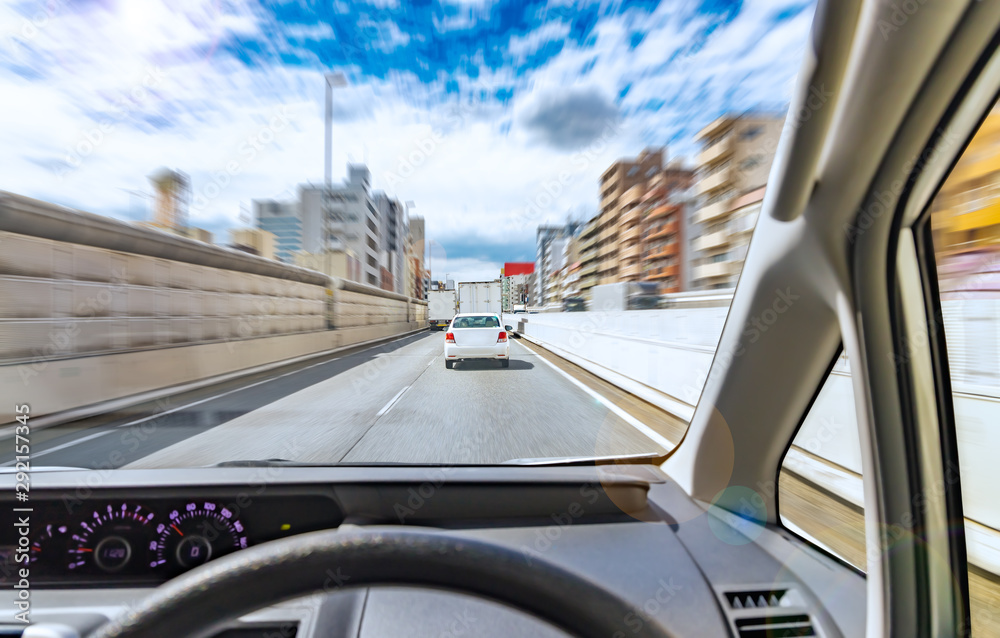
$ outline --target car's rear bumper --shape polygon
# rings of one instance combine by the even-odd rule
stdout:
[[[449,320],[432,320],[429,322],[431,328],[447,328],[450,322]]]
[[[446,344],[445,349],[445,358],[449,360],[470,359],[505,359],[509,358],[509,344],[497,344],[494,346],[463,346],[450,344]]]

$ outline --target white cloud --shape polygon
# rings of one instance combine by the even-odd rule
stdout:
[[[514,59],[520,62],[536,52],[549,42],[565,39],[571,29],[569,23],[558,21],[550,21],[522,36],[515,36],[510,39],[507,49]]]
[[[396,23],[388,20],[378,22],[365,18],[358,23],[365,31],[365,41],[359,44],[371,47],[384,53],[389,53],[398,48],[406,46],[410,41],[410,35],[402,31]]]
[[[743,13],[715,31],[698,51],[666,66],[669,57],[685,48],[705,25],[696,19],[683,26],[672,2],[649,16],[639,13],[601,19],[587,47],[569,43],[542,67],[518,76],[512,67],[489,70],[481,54],[469,53],[481,70],[477,79],[442,72],[431,84],[402,71],[338,90],[333,157],[336,178],[349,158],[368,157],[376,185],[418,205],[414,212],[426,217],[428,237],[440,243],[533,243],[537,224],[564,221],[568,212],[596,211],[598,176],[613,160],[636,154],[645,144],[660,145],[678,131],[696,130],[724,108],[780,102],[788,98],[809,27],[809,11],[786,23],[771,24],[774,2],[745,2]],[[212,3],[149,2],[143,9],[124,9],[124,0],[110,9],[92,9],[86,16],[55,14],[13,53],[0,41],[0,96],[0,117],[5,122],[0,159],[0,188],[105,214],[125,215],[135,200],[128,190],[149,190],[146,176],[163,165],[189,173],[199,205],[192,212],[195,225],[236,224],[241,205],[255,198],[292,197],[298,183],[321,180],[323,168],[323,73],[294,67],[247,66],[216,47],[233,31],[264,36],[254,5],[238,3],[221,15]],[[589,145],[572,153],[542,145],[521,123],[518,116],[544,95],[574,87],[592,87],[616,97],[628,83],[632,87],[619,106],[630,116]],[[486,258],[445,259],[434,273],[465,280],[495,276],[501,264]],[[523,57],[568,32],[565,24],[553,22],[513,40],[510,54]],[[375,23],[387,47],[405,46],[411,38],[392,22]],[[474,22],[491,9],[490,1],[457,7],[456,18]],[[0,4],[0,23],[19,31],[24,17]],[[447,81],[457,81],[461,97],[441,103]],[[80,166],[60,178],[56,170],[75,152]],[[503,106],[491,97],[500,89],[514,89],[514,100]],[[152,87],[143,86],[148,73],[162,67],[162,79]],[[329,37],[323,27],[298,32],[296,37]],[[632,49],[630,37],[640,27],[647,32],[642,43]],[[668,103],[659,112],[641,109],[651,99]],[[276,126],[276,116],[287,113],[288,125]],[[26,80],[24,67],[45,79]],[[359,68],[345,69],[352,78],[363,77]],[[694,152],[682,142],[674,151]],[[234,164],[239,174],[223,176]]]

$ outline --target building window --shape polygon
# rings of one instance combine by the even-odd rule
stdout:
[[[741,136],[743,140],[751,140],[759,136],[762,132],[762,128],[759,126],[751,126],[744,130]]]

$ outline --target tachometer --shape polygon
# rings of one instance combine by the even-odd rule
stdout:
[[[167,520],[159,523],[156,530],[159,535],[153,566],[165,565],[174,571],[191,569],[221,555],[247,547],[248,543],[244,526],[226,506],[213,502],[192,502],[185,503],[184,508],[171,511]]]
[[[70,562],[68,566],[70,570],[88,570],[94,567],[104,572],[115,573],[123,571],[133,571],[134,566],[143,565],[154,543],[151,525],[154,514],[139,505],[123,503],[107,506],[92,512],[81,521],[75,533],[71,535]]]
[[[37,574],[47,575],[59,573],[67,552],[71,545],[70,531],[68,524],[46,524],[43,530],[36,536],[29,549],[30,562],[32,566],[32,571]]]

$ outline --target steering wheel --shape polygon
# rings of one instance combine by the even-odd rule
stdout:
[[[96,629],[89,638],[154,638],[199,637],[209,635],[227,622],[264,607],[293,598],[351,587],[406,584],[460,591],[497,601],[531,614],[571,634],[589,638],[624,636],[666,638],[670,635],[635,606],[593,582],[541,558],[493,542],[414,530],[383,529],[348,531],[330,530],[308,533],[259,545],[212,561],[162,585],[140,605]]]

